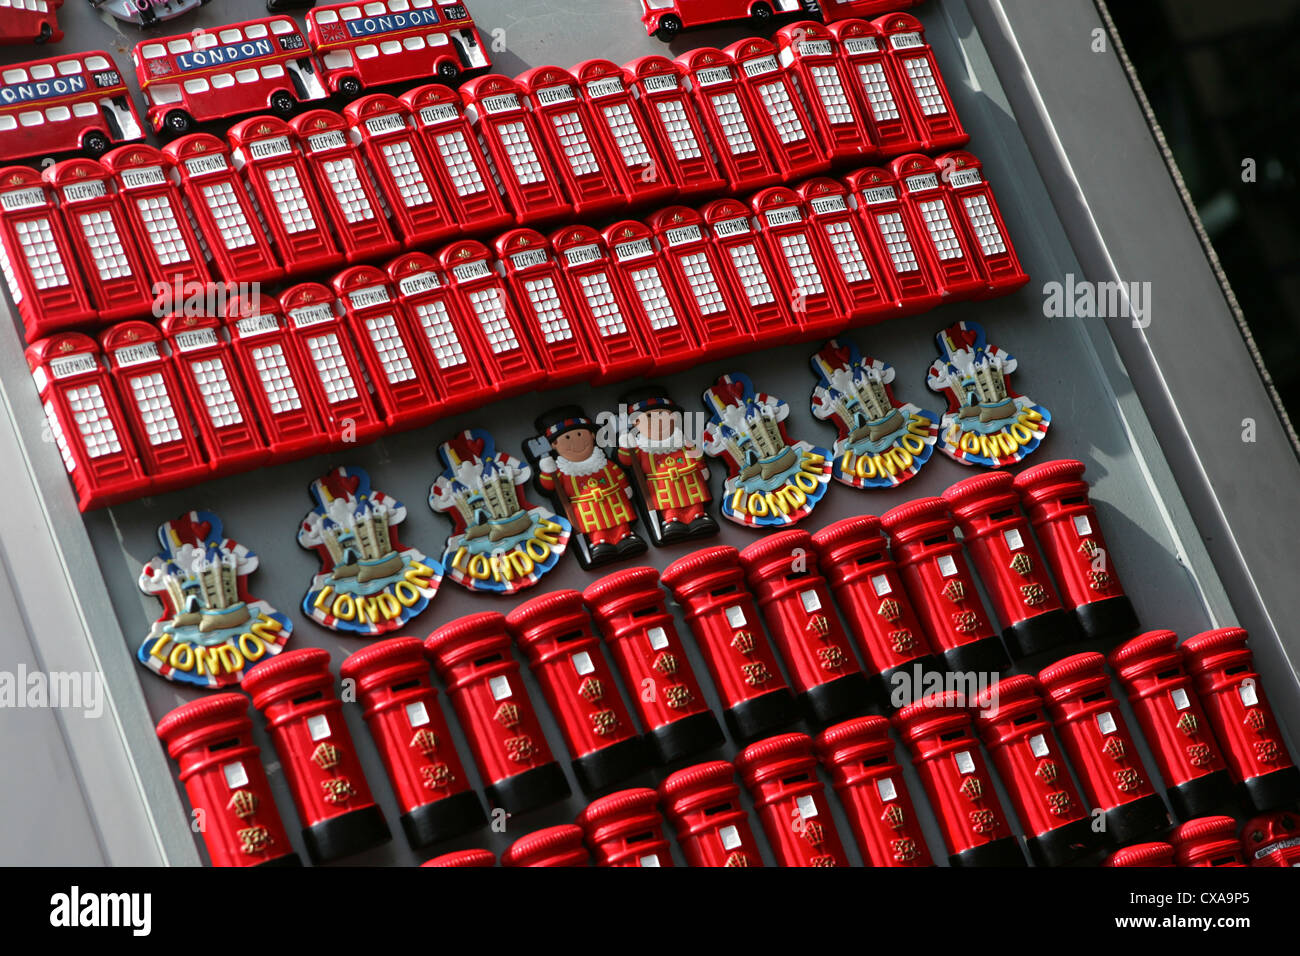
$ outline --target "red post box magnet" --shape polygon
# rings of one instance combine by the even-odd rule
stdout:
[[[751,527],[787,527],[805,518],[825,495],[834,465],[830,451],[805,441],[791,441],[784,426],[790,410],[786,401],[756,390],[750,378],[741,372],[725,375],[704,392],[703,401],[711,416],[702,436],[705,453],[723,459],[728,469],[720,511],[731,521]]]
[[[1175,851],[1175,865],[1182,867],[1246,867],[1237,833],[1238,823],[1234,818],[1227,816],[1207,816],[1190,820],[1177,827],[1172,833],[1170,839]]]
[[[447,516],[454,524],[443,555],[443,567],[451,580],[474,591],[510,594],[533,586],[555,567],[567,548],[573,530],[567,519],[544,507],[531,505],[524,494],[532,469],[507,453],[497,451],[491,433],[481,429],[468,429],[440,445],[437,453],[445,468],[432,484],[429,495],[430,508]]]
[[[1251,866],[1282,867],[1300,867],[1300,817],[1295,812],[1283,811],[1254,817],[1242,827],[1240,839],[1247,864]]]
[[[585,570],[645,552],[647,544],[634,531],[637,519],[633,504],[633,486],[617,459],[609,457],[597,438],[603,430],[579,406],[564,406],[553,409],[536,419],[537,436],[525,442],[525,454],[536,469],[536,487],[554,501],[577,533],[574,553]]]
[[[137,651],[138,661],[164,678],[204,688],[235,686],[252,666],[279,654],[293,631],[291,619],[248,592],[247,579],[260,564],[257,554],[225,536],[220,518],[210,511],[192,511],[161,525],[157,534],[163,549],[144,566],[139,579],[139,589],[158,598],[164,610]]]
[[[685,411],[670,398],[665,390],[654,386],[622,396],[621,411],[628,425],[620,430],[619,462],[634,478],[633,484],[639,511],[656,547],[716,535],[720,528],[707,510],[712,499],[707,468],[696,436],[687,436]]]
[[[187,703],[166,714],[155,730],[180,768],[179,777],[185,791],[213,865],[220,867],[265,866],[301,866],[301,861],[293,850],[275,804],[257,746],[252,740],[252,722],[247,715],[249,700],[243,694],[223,693]]]
[[[936,335],[940,356],[931,366],[927,380],[928,387],[936,393],[947,394],[949,405],[941,424],[940,449],[958,463],[993,468],[1019,463],[1038,448],[1051,423],[1051,414],[1046,408],[1011,390],[1008,377],[1019,367],[1015,357],[996,346],[987,344],[985,331],[978,323],[966,321],[949,326]]]
[[[356,854],[390,841],[391,835],[381,810],[372,797],[334,686],[328,650],[308,648],[288,652],[246,674],[241,684],[264,717],[296,804],[309,856],[317,865]]]
[[[422,863],[421,867],[470,867],[474,868],[489,867],[495,867],[497,863],[496,857],[491,851],[482,849],[466,849],[436,856]]]
[[[659,797],[657,791],[646,788],[636,788],[617,792],[592,802],[579,815],[578,824],[583,828],[587,843],[593,851],[597,867],[673,867],[669,843],[663,834],[663,819],[659,811]]]
[[[727,761],[714,761],[689,767],[672,774],[663,780],[658,789],[663,812],[675,828],[678,842],[690,867],[759,867],[763,865],[760,849],[749,821],[749,815],[740,802],[740,790],[735,781],[735,768]]]
[[[1162,842],[1135,844],[1116,851],[1108,857],[1104,865],[1110,867],[1170,868],[1175,867],[1174,858],[1175,851],[1172,845]]]
[[[564,824],[535,831],[517,840],[502,854],[501,865],[507,867],[588,867],[592,865],[590,855],[584,843],[584,834],[582,828],[573,824]]]
[[[749,746],[736,757],[735,765],[752,797],[770,846],[782,867],[846,867],[849,863],[832,816],[825,790],[818,776],[812,741],[806,734],[791,733],[762,740]]]
[[[372,638],[399,629],[422,612],[436,594],[443,575],[441,563],[400,542],[397,527],[408,516],[404,503],[372,487],[368,472],[358,466],[340,466],[314,481],[309,490],[316,504],[301,523],[297,536],[299,546],[317,552],[322,564],[302,601],[303,613],[321,626],[343,633]]]
[[[812,394],[812,415],[836,426],[838,434],[833,449],[833,477],[839,482],[858,489],[893,488],[911,479],[930,460],[938,434],[940,416],[911,403],[897,401],[892,390],[897,371],[888,362],[861,354],[855,342],[832,339],[813,356],[810,363],[819,381]]]

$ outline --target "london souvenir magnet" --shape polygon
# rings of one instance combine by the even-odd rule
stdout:
[[[569,520],[575,532],[575,554],[585,570],[645,552],[647,543],[634,531],[637,518],[634,508],[632,483],[616,459],[609,456],[597,439],[601,428],[578,406],[561,406],[536,418],[537,437],[525,441],[525,453],[537,470],[535,481],[539,490],[553,500]]]
[[[879,359],[862,355],[855,342],[834,339],[823,346],[811,359],[812,368],[819,381],[812,394],[811,411],[816,418],[832,422],[839,431],[834,447],[834,479],[853,488],[893,488],[913,477],[930,458],[937,439],[940,415],[895,399],[892,386],[897,374],[893,366]]]
[[[939,447],[950,457],[962,464],[993,468],[1015,464],[1036,450],[1048,431],[1052,416],[1048,409],[1011,390],[1008,377],[1019,367],[1015,357],[996,346],[987,345],[984,329],[976,322],[959,322],[939,332],[936,337],[940,354],[930,368],[927,381],[929,388],[937,393],[947,393],[949,406],[941,421]]]
[[[687,427],[686,413],[662,388],[649,387],[623,397],[618,460],[632,476],[638,507],[649,533],[656,546],[716,535],[720,527],[707,510],[712,499],[709,483],[710,476],[697,435],[694,441]]]
[[[491,433],[481,429],[467,429],[441,445],[437,453],[445,468],[431,486],[428,502],[433,511],[444,513],[454,524],[442,559],[448,578],[471,590],[508,594],[531,587],[556,565],[568,546],[572,529],[570,522],[547,508],[530,504],[524,494],[525,485],[532,474],[531,467],[506,453],[497,451]]]
[[[703,395],[705,406],[712,414],[704,433],[703,448],[707,454],[724,459],[729,469],[721,505],[722,514],[730,520],[753,527],[787,527],[806,517],[825,494],[833,468],[830,450],[802,441],[790,441],[784,424],[790,410],[786,401],[756,390],[748,376],[738,372],[720,377]]]
[[[435,595],[443,575],[442,565],[415,549],[401,545],[396,528],[408,515],[404,503],[372,488],[368,472],[357,466],[339,466],[313,482],[309,491],[317,504],[302,521],[297,535],[300,546],[318,552],[322,568],[314,577],[302,603],[303,611],[315,622],[332,630],[363,636],[373,636],[395,631],[424,610]]]
[[[137,660],[164,678],[209,689],[238,685],[246,670],[280,652],[292,633],[292,621],[265,601],[250,596],[245,582],[260,564],[256,553],[224,536],[222,521],[213,511],[191,511],[160,526],[157,534],[163,549],[144,566],[138,581],[141,590],[158,598],[164,610],[137,651]]]

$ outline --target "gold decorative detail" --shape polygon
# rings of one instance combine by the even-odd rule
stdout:
[[[232,810],[239,819],[247,821],[255,814],[260,802],[256,794],[242,788],[234,792],[226,808]]]
[[[1054,761],[1048,760],[1042,760],[1037,767],[1034,774],[1045,782],[1050,783],[1054,782],[1058,779],[1059,771],[1057,766]]]
[[[963,582],[956,580],[950,580],[944,587],[941,593],[952,602],[957,603],[965,599],[965,590]]]
[[[1252,708],[1246,712],[1244,720],[1245,724],[1251,729],[1262,734],[1266,726],[1267,722],[1265,716],[1259,708]]]
[[[809,859],[809,865],[813,867],[835,867],[838,865],[832,855],[819,855]]]
[[[1032,607],[1040,605],[1044,603],[1048,600],[1048,593],[1042,584],[1034,583],[1027,585],[1022,585],[1020,589],[1022,593],[1024,603],[1028,606]]]
[[[263,852],[272,845],[274,841],[268,829],[261,825],[257,825],[237,830],[236,834],[240,842],[240,851],[247,855]]]
[[[1123,741],[1117,737],[1111,736],[1102,747],[1102,752],[1114,760],[1119,761],[1125,757],[1126,750]]]
[[[431,790],[435,790],[449,785],[455,778],[449,767],[445,762],[421,766],[420,771],[424,787]]]
[[[1204,743],[1190,744],[1186,749],[1189,761],[1193,767],[1202,767],[1213,763],[1213,754],[1209,745]]]
[[[981,809],[970,812],[969,817],[972,830],[976,833],[983,835],[994,831],[999,826],[996,814],[991,809]]]
[[[1105,591],[1112,585],[1112,578],[1107,572],[1099,570],[1091,570],[1089,573],[1089,587],[1096,591]]]
[[[906,822],[905,813],[897,804],[890,803],[885,809],[881,818],[884,823],[892,829],[897,830],[902,829]]]
[[[1100,549],[1093,539],[1089,538],[1084,538],[1080,543],[1077,550],[1087,558],[1091,559],[1098,553]]]
[[[919,851],[916,841],[912,838],[899,838],[891,841],[894,861],[902,863],[911,862],[919,857]]]
[[[665,675],[671,675],[676,673],[679,667],[679,663],[675,655],[669,652],[663,652],[657,657],[652,666],[654,670]]]
[[[425,756],[432,754],[437,748],[439,742],[437,736],[432,731],[427,728],[422,728],[415,733],[408,745]]]
[[[952,616],[954,629],[961,633],[971,633],[978,629],[978,617],[974,611],[968,610],[955,613]]]
[[[343,803],[355,796],[356,792],[349,780],[345,777],[336,777],[320,782],[325,792],[324,800],[328,803],[333,804]]]
[[[1141,787],[1143,782],[1141,777],[1135,769],[1131,768],[1124,768],[1114,772],[1117,787],[1124,792],[1131,792],[1136,790]]]
[[[515,737],[507,738],[503,743],[509,759],[519,763],[527,762],[536,753],[536,749],[529,735],[520,735]]]
[[[516,726],[520,723],[520,717],[518,705],[507,702],[501,704],[494,715],[494,719],[507,728],[512,728]]]
[[[317,764],[321,769],[328,770],[338,765],[341,759],[341,753],[338,747],[324,740],[317,746],[310,759]]]
[[[825,841],[825,832],[823,826],[818,822],[814,820],[805,820],[803,823],[802,834],[805,840],[811,845],[815,847],[819,847],[823,845]]]
[[[588,701],[593,703],[603,698],[603,684],[599,679],[592,677],[587,677],[578,688],[578,694]]]
[[[1180,717],[1176,725],[1179,730],[1189,737],[1196,734],[1199,728],[1199,723],[1196,717],[1190,713],[1183,713]]]
[[[901,615],[901,603],[895,599],[891,598],[887,598],[881,601],[877,614],[889,622],[895,622]]]
[[[806,630],[823,638],[829,634],[831,629],[829,620],[825,614],[818,614],[811,617],[807,623]]]
[[[1068,815],[1071,809],[1072,800],[1069,794],[1064,791],[1056,791],[1046,795],[1046,800],[1049,811],[1052,815],[1063,816]]]
[[[615,731],[618,724],[618,719],[614,710],[606,709],[589,714],[593,724],[594,732],[599,736],[605,736]]]
[[[673,709],[682,709],[690,705],[693,701],[693,696],[688,688],[684,685],[671,685],[665,689],[664,694],[667,706]]]
[[[748,856],[744,852],[736,851],[729,855],[723,865],[725,867],[749,867],[751,864]]]
[[[1025,552],[1021,551],[1016,553],[1010,563],[1010,569],[1024,576],[1030,573],[1033,568],[1033,561]]]
[[[977,777],[967,777],[962,783],[959,788],[960,792],[973,802],[980,800],[982,797],[982,781]]]
[[[826,670],[835,670],[845,665],[847,658],[843,651],[836,645],[817,649],[817,655],[820,661],[822,668]]]
[[[743,664],[741,670],[744,675],[744,682],[750,686],[758,686],[765,683],[773,677],[763,661],[757,662]]]
[[[754,651],[756,644],[755,640],[751,632],[747,631],[737,631],[733,637],[730,645],[741,654],[748,655]]]
[[[916,643],[913,633],[908,629],[904,628],[893,631],[889,634],[889,638],[891,646],[895,653],[904,653],[912,649]]]
[[[1282,759],[1285,755],[1277,741],[1272,738],[1253,742],[1257,760],[1263,763],[1274,763]]]

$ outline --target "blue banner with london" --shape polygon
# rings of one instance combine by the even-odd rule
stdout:
[[[912,478],[931,457],[938,433],[940,416],[911,403],[901,403],[895,399],[892,386],[896,376],[895,368],[882,360],[862,355],[855,342],[834,339],[823,346],[811,359],[812,368],[819,381],[812,394],[811,409],[814,416],[837,426],[838,437],[833,447],[835,480],[858,489],[895,487]]]
[[[785,426],[790,410],[786,401],[756,390],[749,377],[739,372],[721,376],[702,396],[711,417],[704,430],[702,446],[706,454],[723,459],[729,470],[720,507],[723,515],[733,522],[753,527],[787,527],[805,518],[825,495],[833,468],[830,450],[802,441],[790,441]]]
[[[304,611],[315,622],[332,630],[364,636],[381,635],[400,628],[425,610],[436,594],[443,575],[442,566],[419,551],[400,544],[397,527],[408,516],[404,503],[372,488],[368,472],[357,466],[339,466],[312,483],[310,491],[316,505],[301,522],[297,538],[301,547],[316,551],[322,564],[301,604]]]
[[[930,367],[927,383],[932,392],[948,394],[949,407],[941,422],[939,446],[949,457],[962,464],[996,468],[1020,462],[1037,449],[1049,429],[1051,418],[1050,410],[1011,390],[1009,376],[1019,368],[1015,357],[1002,349],[987,344],[985,332],[979,324],[967,321],[954,324],[936,334],[940,356]]]
[[[208,689],[236,686],[250,667],[281,652],[293,629],[290,619],[264,601],[250,596],[246,580],[260,565],[257,554],[225,536],[221,519],[211,511],[192,511],[159,526],[158,537],[163,549],[144,566],[138,581],[140,590],[159,599],[164,609],[137,652],[138,661],[166,679]]]
[[[531,476],[531,466],[497,449],[491,433],[481,429],[467,429],[441,445],[437,453],[445,468],[431,486],[428,505],[449,518],[454,525],[442,559],[449,577],[469,590],[509,594],[532,587],[557,564],[567,548],[573,530],[570,522],[547,508],[530,504],[525,495],[525,486]]]

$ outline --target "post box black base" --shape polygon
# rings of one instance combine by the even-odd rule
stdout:
[[[523,813],[563,800],[570,796],[571,790],[558,763],[554,761],[506,778],[486,787],[485,792],[491,806],[501,808],[512,814]]]
[[[1078,628],[1072,615],[1062,609],[1056,609],[1021,621],[1004,628],[1002,635],[1006,650],[1013,659],[1020,659],[1078,640]]]
[[[645,739],[654,760],[661,765],[667,765],[721,745],[725,739],[721,728],[711,711],[705,711],[669,723],[647,733]]]
[[[844,676],[810,688],[798,696],[800,705],[811,722],[823,727],[864,713],[871,703],[871,687],[865,675],[858,673]]]
[[[1026,838],[1026,848],[1035,867],[1063,867],[1075,864],[1090,856],[1095,857],[1102,851],[1103,835],[1092,830],[1092,817],[1085,817],[1036,836]]]
[[[1244,781],[1241,786],[1249,805],[1259,812],[1286,809],[1293,809],[1295,804],[1300,800],[1300,771],[1294,765]]]
[[[1121,596],[1081,605],[1072,612],[1080,630],[1083,639],[1088,641],[1101,640],[1117,643],[1135,635],[1141,627],[1129,598]]]
[[[466,791],[413,809],[401,816],[400,822],[410,847],[417,849],[462,835],[486,825],[487,818],[476,792]]]
[[[1181,822],[1199,817],[1218,814],[1228,805],[1235,802],[1235,789],[1227,770],[1220,770],[1167,789],[1166,794],[1175,817]]]
[[[387,842],[391,839],[391,834],[379,806],[372,805],[337,816],[303,829],[302,834],[310,858],[316,865],[356,854]]]
[[[885,670],[870,680],[879,706],[888,711],[898,710],[922,696],[929,674],[942,675],[946,669],[944,660],[937,655],[929,654]],[[896,692],[895,681],[901,684],[897,691],[906,690],[906,684],[912,684],[910,691],[901,694]]]
[[[1013,837],[1005,837],[991,843],[969,849],[949,856],[950,865],[954,867],[1027,867],[1027,862],[1017,839]]]
[[[999,673],[1010,667],[1010,660],[1000,640],[996,637],[989,637],[972,642],[944,651],[942,656],[949,672]]]
[[[600,749],[577,759],[571,764],[579,786],[585,795],[592,796],[601,794],[618,784],[647,769],[648,761],[645,745],[640,737],[633,737]]]
[[[728,730],[736,743],[747,743],[768,736],[798,721],[801,715],[794,698],[787,689],[783,688],[747,700],[724,712],[724,719]]]
[[[1145,841],[1167,830],[1170,825],[1168,811],[1159,796],[1153,794],[1105,811],[1106,833],[1112,842],[1120,846]]]
[[[271,868],[290,867],[302,867],[302,860],[296,853],[293,852],[252,865],[256,868],[261,867]]]

